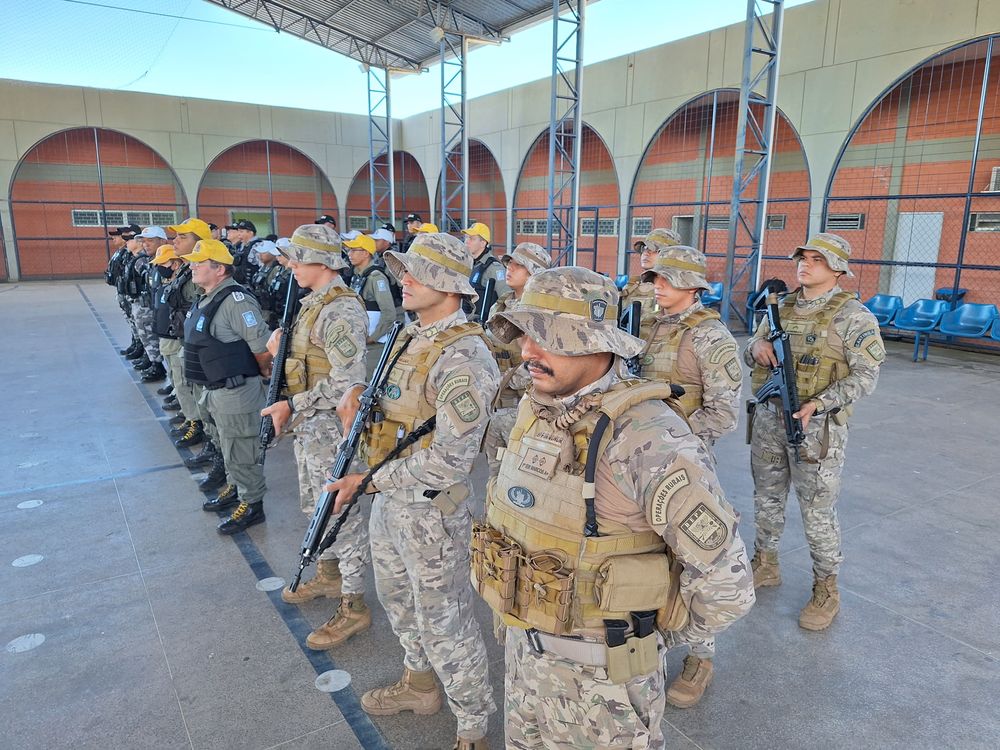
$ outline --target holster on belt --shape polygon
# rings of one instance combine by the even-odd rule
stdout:
[[[747,445],[751,444],[753,428],[753,423],[757,406],[757,402],[751,399],[747,401],[746,406],[747,417],[746,428],[746,443]]]
[[[656,611],[632,612],[632,630],[628,633],[629,623],[624,620],[605,620],[607,652],[607,669],[608,679],[617,684],[623,684],[637,677],[651,674],[660,668],[660,663],[655,623]]]

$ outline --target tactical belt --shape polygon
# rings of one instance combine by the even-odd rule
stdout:
[[[587,641],[577,638],[556,636],[541,632],[533,628],[524,631],[530,648],[537,654],[549,653],[576,663],[596,667],[607,667],[607,648],[604,643]]]

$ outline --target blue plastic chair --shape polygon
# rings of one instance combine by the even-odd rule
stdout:
[[[947,301],[952,304],[953,308],[961,304],[968,291],[966,288],[958,288],[957,291],[952,287],[943,287],[935,290],[935,299]]]
[[[621,290],[626,286],[629,280],[629,274],[622,274],[617,276],[615,280],[615,284],[618,289]]]
[[[990,338],[996,341],[1000,341],[1000,319],[994,321],[990,334]]]
[[[899,330],[914,332],[915,336],[913,361],[917,361],[921,340],[923,336],[924,343],[923,360],[927,360],[930,332],[937,327],[942,317],[949,309],[948,302],[941,300],[920,299],[896,313],[893,325]]]
[[[881,294],[877,294],[863,303],[873,314],[881,327],[892,325],[893,320],[903,307],[903,302],[900,296]]]
[[[943,315],[938,326],[939,330],[947,335],[968,338],[981,338],[985,336],[990,327],[1000,315],[995,304],[986,304],[966,303]]]
[[[702,304],[706,307],[713,307],[720,304],[723,296],[723,282],[709,282],[710,290],[703,292],[701,298]]]

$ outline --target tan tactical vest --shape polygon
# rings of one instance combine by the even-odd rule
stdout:
[[[289,353],[285,363],[285,390],[287,394],[294,395],[313,388],[320,380],[329,374],[331,367],[325,350],[311,342],[310,333],[323,308],[339,297],[346,296],[355,297],[363,307],[363,303],[355,293],[344,287],[334,286],[325,293],[320,303],[303,307],[296,320],[292,333]]]
[[[702,383],[683,382],[676,371],[676,363],[680,345],[685,333],[705,321],[721,319],[719,313],[713,310],[702,309],[670,325],[658,320],[653,324],[646,347],[641,357],[642,370],[641,375],[645,378],[681,385],[685,392],[677,401],[685,418],[701,407],[703,390]],[[672,326],[666,335],[659,335],[660,328],[666,325]]]
[[[834,317],[854,297],[852,293],[841,291],[831,297],[827,305],[817,312],[806,313],[796,309],[795,303],[799,293],[788,294],[782,302],[780,310],[781,325],[788,334],[794,359],[797,389],[800,401],[804,402],[823,391],[833,382],[846,376],[849,370],[842,346],[835,348],[828,343]],[[756,364],[752,371],[752,388],[755,393],[767,379],[769,372],[768,368]]]
[[[373,412],[372,422],[365,433],[365,449],[368,466],[374,466],[387,456],[402,438],[436,413],[436,405],[427,401],[425,391],[429,373],[446,348],[465,336],[475,335],[485,339],[485,333],[479,323],[465,323],[444,329],[431,338],[431,345],[417,353],[404,352],[395,363],[389,373],[383,391]],[[399,457],[405,457],[432,444],[433,432],[401,453]],[[398,340],[388,361],[392,362],[404,342]]]
[[[501,386],[493,403],[495,409],[512,407],[517,405],[523,394],[511,388],[507,385],[510,381],[510,372],[522,364],[521,349],[517,339],[510,343],[504,343],[491,334],[486,338],[498,366],[501,377]],[[498,299],[497,303],[494,309],[494,315],[508,310],[515,301],[512,292]]]
[[[688,612],[679,594],[680,567],[662,538],[652,529],[636,533],[623,525],[598,517],[599,536],[585,536],[587,497],[594,497],[594,485],[585,482],[584,469],[590,450],[603,454],[613,432],[613,421],[641,402],[664,399],[670,395],[666,383],[623,382],[605,394],[600,404],[568,429],[572,437],[534,416],[530,402],[522,401],[507,447],[500,450],[501,464],[499,474],[488,486],[485,522],[474,523],[472,549],[472,581],[479,593],[508,626],[535,629],[555,635],[582,635],[604,639],[604,619],[627,619],[630,612],[657,610],[660,629],[678,630],[687,622]],[[598,445],[590,444],[600,413],[606,413],[612,421]]]

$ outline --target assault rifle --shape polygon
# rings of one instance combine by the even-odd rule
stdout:
[[[482,297],[479,301],[479,306],[474,313],[474,319],[484,325],[488,318],[490,311],[497,300],[497,296],[495,288],[495,279],[490,278],[486,283]]]
[[[779,296],[787,292],[787,285],[778,278],[767,281],[751,303],[754,310],[765,309],[770,330],[765,339],[772,344],[777,364],[770,369],[770,374],[767,380],[747,403],[749,439],[754,414],[758,404],[780,396],[787,443],[793,447],[796,463],[800,462],[800,448],[804,440],[804,432],[801,420],[794,417],[801,406],[795,378],[794,359],[788,334],[782,327],[779,312]]]
[[[397,338],[403,326],[400,322],[395,322],[387,335],[384,347],[370,381],[359,398],[359,407],[349,430],[340,446],[328,479],[332,482],[343,478],[348,472],[361,441],[362,436],[377,400],[382,383],[391,366],[389,360]],[[305,568],[315,560],[321,552],[331,545],[345,522],[351,509],[361,494],[367,482],[367,475],[358,492],[349,502],[325,538],[324,532],[332,514],[337,493],[323,492],[318,500],[301,546],[299,566],[290,585],[290,591],[296,591]]]
[[[291,276],[286,294],[285,306],[279,327],[281,336],[277,352],[273,360],[266,401],[266,406],[271,406],[278,400],[284,381],[284,375],[285,363],[290,350],[293,324],[298,305],[298,285],[295,278]],[[261,451],[258,464],[263,466],[268,446],[276,436],[272,416],[263,416],[261,420],[259,431],[259,440]]]
[[[619,318],[619,327],[626,332],[635,337],[640,337],[641,323],[641,314],[642,310],[640,301],[633,301]],[[630,374],[634,377],[640,377],[642,366],[641,359],[638,355],[629,359],[626,362],[626,366]]]

